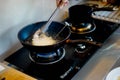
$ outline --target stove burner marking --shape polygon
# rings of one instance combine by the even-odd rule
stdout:
[[[42,63],[40,62],[36,62],[31,56],[29,52],[29,58],[35,63],[43,65],[53,64],[56,63],[64,58],[65,54],[65,50],[66,49],[62,48],[63,52],[61,57],[57,60],[50,62]]]

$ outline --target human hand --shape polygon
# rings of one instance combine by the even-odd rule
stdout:
[[[68,4],[70,2],[67,0],[56,0],[56,3],[58,7],[62,8]]]

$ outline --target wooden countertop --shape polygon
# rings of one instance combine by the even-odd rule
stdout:
[[[7,66],[1,63],[0,64],[0,80],[38,80],[28,75],[13,68]]]

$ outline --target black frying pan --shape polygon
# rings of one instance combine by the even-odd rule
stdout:
[[[30,36],[34,34],[34,32],[36,32],[40,27],[46,23],[46,21],[44,22],[40,22],[29,25],[20,30],[18,34],[18,38],[24,47],[25,47],[31,51],[40,52],[45,52],[43,53],[48,52],[55,50],[59,48],[65,44],[67,39],[68,39],[71,34],[71,32],[68,26],[66,26],[58,36],[55,35],[59,34],[58,33],[65,25],[61,23],[53,21],[49,27],[47,31],[47,32],[50,36],[54,38],[56,36],[56,41],[57,40],[58,40],[56,44],[44,46],[36,46],[31,44],[29,40],[27,40]]]

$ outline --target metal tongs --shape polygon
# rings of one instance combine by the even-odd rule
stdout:
[[[45,35],[49,36],[49,34],[46,34],[46,32],[48,29],[54,18],[57,14],[59,12],[60,6],[62,2],[62,0],[60,0],[60,1],[57,7],[52,14],[48,20],[45,25],[44,25],[33,34],[34,35],[32,36],[37,35],[39,38],[41,34],[45,34]]]

